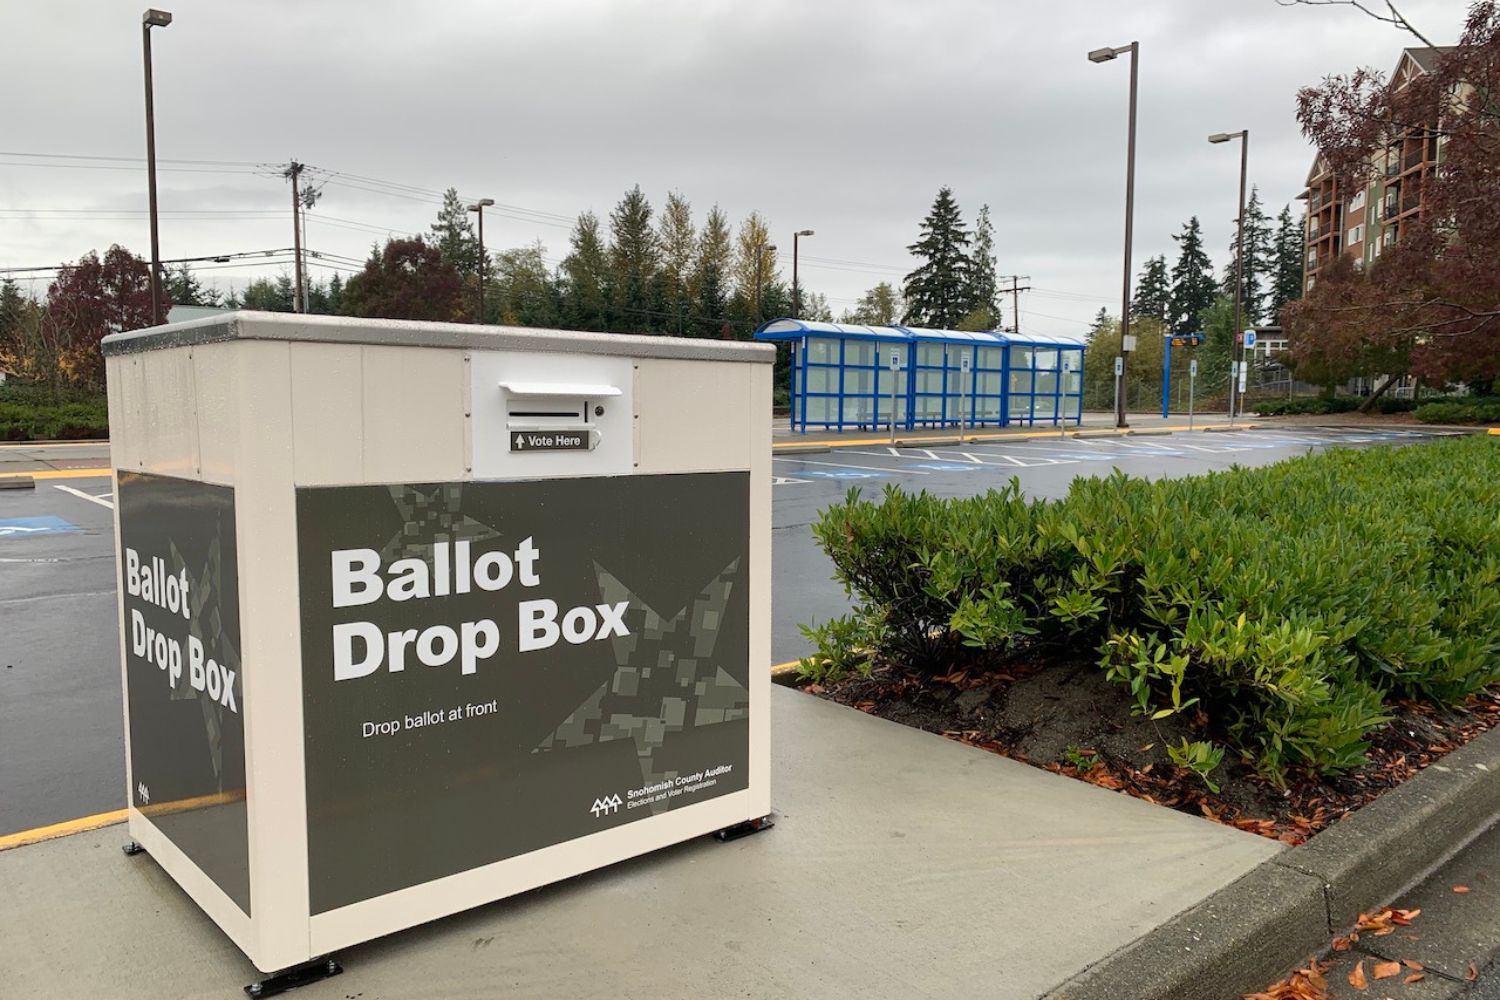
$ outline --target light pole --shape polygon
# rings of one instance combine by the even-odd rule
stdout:
[[[798,277],[798,265],[799,243],[800,238],[804,236],[810,237],[815,235],[813,230],[805,229],[794,233],[793,278],[793,319],[800,319],[800,287]]]
[[[150,286],[152,320],[154,325],[160,325],[162,321],[160,300],[161,286],[156,177],[151,39],[151,27],[167,27],[172,21],[173,16],[170,12],[148,8],[142,15],[142,28],[144,68],[149,215],[151,253]]]
[[[481,198],[474,204],[468,206],[468,211],[478,213],[478,226],[477,230],[478,246],[478,313],[476,317],[476,322],[482,324],[484,320],[484,288],[486,264],[484,241],[483,208],[495,205],[494,199],[489,198]]]
[[[756,316],[756,324],[757,330],[763,322],[762,300],[763,278],[763,267],[766,251],[775,251],[776,246],[767,244],[761,244],[757,246],[756,263],[756,285],[755,294]]]
[[[1097,63],[1113,60],[1123,54],[1130,54],[1130,69],[1127,163],[1121,327],[1121,354],[1122,366],[1128,362],[1131,344],[1130,329],[1130,291],[1132,260],[1133,196],[1135,162],[1136,120],[1139,42],[1132,42],[1125,46],[1093,50],[1087,55],[1090,61]],[[1120,378],[1121,388],[1116,404],[1117,428],[1127,428],[1123,367]]]
[[[1233,334],[1237,345],[1241,336],[1241,306],[1243,295],[1244,231],[1248,151],[1248,129],[1232,133],[1215,133],[1207,137],[1210,143],[1221,144],[1237,138],[1241,140],[1241,156],[1237,221],[1234,316]],[[1234,420],[1236,393],[1238,382],[1238,371],[1236,366],[1232,366],[1229,409],[1230,420]],[[1243,356],[1236,359],[1240,365],[1244,365]],[[1241,352],[1234,351],[1231,357]]]

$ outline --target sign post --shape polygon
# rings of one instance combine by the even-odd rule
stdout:
[[[1061,438],[1066,436],[1066,414],[1070,392],[1072,368],[1072,358],[1070,352],[1058,352],[1063,355],[1061,363],[1061,371],[1060,376],[1062,383],[1059,388],[1059,404],[1062,409],[1061,413],[1057,414]]]
[[[1189,422],[1188,430],[1193,430],[1195,385],[1198,366],[1197,358],[1190,359],[1189,370],[1188,418]]]
[[[973,379],[972,370],[972,362],[970,354],[962,353],[960,361],[960,433],[959,438],[960,444],[965,443],[967,434],[968,409],[967,402]]]
[[[890,441],[893,447],[896,442],[896,421],[898,373],[901,367],[900,354],[898,348],[892,348],[889,360],[889,369],[891,373]]]
[[[1119,406],[1121,397],[1122,387],[1121,383],[1122,379],[1124,362],[1122,357],[1116,356],[1114,363],[1115,401],[1115,411],[1120,412]]]
[[[1243,414],[1249,362],[1253,358],[1257,337],[1256,330],[1248,329],[1243,332],[1243,348],[1238,385],[1239,412]]]

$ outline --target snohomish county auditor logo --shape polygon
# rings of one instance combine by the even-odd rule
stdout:
[[[589,811],[597,818],[601,816],[617,813],[622,804],[622,800],[617,793],[604,798],[596,798]]]

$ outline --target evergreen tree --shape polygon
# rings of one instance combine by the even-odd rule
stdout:
[[[902,303],[899,295],[891,284],[883,281],[863,294],[854,310],[846,311],[841,318],[841,322],[877,326],[888,326],[896,323],[902,312]]]
[[[230,308],[276,312],[293,312],[293,282],[289,275],[283,274],[274,280],[262,278],[253,279],[239,296],[231,295],[227,303]]]
[[[561,264],[561,282],[562,314],[567,327],[577,330],[599,332],[609,329],[609,262],[598,219],[592,212],[585,211],[579,215],[570,237],[571,250]]]
[[[767,320],[790,314],[790,299],[784,309],[773,309],[773,304],[779,304],[779,298],[771,300],[768,289],[778,284],[777,270],[778,252],[771,242],[768,223],[758,212],[752,211],[741,224],[735,240],[733,271],[735,290],[733,311],[742,322],[736,333],[752,328]]]
[[[804,286],[801,292],[801,318],[808,321],[819,322],[832,322],[834,318],[825,295],[810,291]]]
[[[698,336],[711,338],[727,337],[726,330],[731,258],[732,236],[727,217],[716,204],[708,214],[698,239],[696,263],[692,281],[692,297],[695,307]]]
[[[444,193],[443,202],[436,221],[432,224],[429,245],[436,247],[444,260],[464,276],[477,276],[479,263],[478,240],[465,203],[459,196],[456,189],[451,187]]]
[[[661,250],[661,267],[658,273],[659,297],[666,315],[660,318],[664,331],[670,335],[683,336],[689,334],[688,325],[692,310],[691,284],[693,279],[696,238],[690,203],[681,194],[674,192],[669,194],[659,221],[658,238]]]
[[[903,295],[906,306],[903,322],[911,325],[948,329],[956,327],[970,310],[971,270],[969,251],[970,235],[964,228],[959,210],[950,188],[944,186],[940,190],[929,213],[921,225],[921,237],[907,249],[923,262],[904,278]]]
[[[1203,247],[1201,228],[1198,218],[1194,216],[1184,225],[1182,233],[1172,236],[1179,246],[1179,257],[1171,272],[1172,282],[1171,304],[1168,318],[1172,333],[1197,332],[1200,313],[1213,304],[1217,289],[1212,273],[1212,265]]]
[[[653,315],[651,291],[659,260],[659,247],[652,221],[652,207],[637,184],[626,193],[611,214],[610,272],[612,285],[611,303],[615,329],[620,332],[641,333],[658,332],[658,318]]]
[[[976,330],[994,329],[999,325],[1000,311],[997,299],[996,261],[994,251],[994,234],[989,205],[984,204],[976,219],[970,256],[970,274],[969,301],[970,318],[982,324],[971,327]]]
[[[1088,343],[1092,345],[1097,335],[1110,328],[1113,321],[1108,314],[1105,308],[1101,307],[1091,323],[1087,336]]]
[[[1245,259],[1243,273],[1242,321],[1248,326],[1259,325],[1265,305],[1273,264],[1271,223],[1263,211],[1257,187],[1253,187],[1245,211]],[[1238,252],[1238,239],[1232,239],[1230,245],[1230,259],[1223,274],[1222,287],[1226,295],[1234,296],[1236,281],[1235,265]]]
[[[174,305],[215,306],[220,305],[220,293],[215,289],[204,289],[200,281],[190,270],[187,264],[183,263],[175,269],[166,268],[165,279],[167,294]]]
[[[1132,318],[1149,318],[1165,322],[1170,312],[1172,289],[1164,255],[1148,258],[1136,283],[1136,291],[1131,306]]]
[[[1268,321],[1274,325],[1280,325],[1283,306],[1302,298],[1305,257],[1305,233],[1301,221],[1294,219],[1289,206],[1285,206],[1278,217],[1274,245],[1273,267],[1268,300]]]

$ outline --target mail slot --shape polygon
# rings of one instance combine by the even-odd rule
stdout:
[[[338,949],[769,814],[770,347],[751,344],[239,312],[105,339],[115,480],[130,834],[262,971],[282,970]]]

